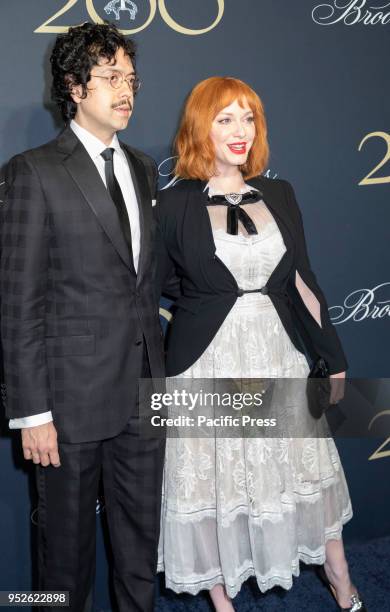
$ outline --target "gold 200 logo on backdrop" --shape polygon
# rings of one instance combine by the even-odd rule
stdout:
[[[199,35],[204,34],[215,28],[221,20],[224,13],[224,8],[225,0],[208,0],[216,4],[217,14],[213,22],[205,27],[198,29],[192,29],[177,22],[167,9],[166,0],[147,0],[149,7],[148,15],[143,23],[130,28],[121,28],[121,32],[126,35],[134,34],[143,30],[148,27],[155,17],[158,9],[161,17],[166,24],[175,31],[184,35]],[[104,19],[98,12],[94,3],[95,0],[68,0],[59,10],[33,31],[36,33],[65,33],[69,29],[70,25],[53,25],[54,22],[73,8],[77,3],[82,4],[85,2],[87,12],[91,20],[96,23],[103,23]],[[118,21],[136,22],[139,11],[139,4],[141,0],[138,0],[138,4],[130,0],[111,0],[104,4],[103,10],[105,19],[114,19]]]
[[[386,150],[385,154],[380,162],[359,182],[359,185],[369,185],[390,183],[390,175],[386,176],[381,176],[375,175],[386,163],[390,161],[390,134],[385,132],[380,131],[376,131],[368,134],[362,139],[357,150],[361,151],[366,142],[370,139],[374,138],[383,140],[386,146]]]

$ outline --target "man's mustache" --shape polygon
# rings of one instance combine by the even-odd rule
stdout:
[[[127,107],[131,112],[133,109],[133,107],[131,102],[129,99],[125,99],[123,100],[118,102],[112,105],[113,110],[114,109],[120,107]]]

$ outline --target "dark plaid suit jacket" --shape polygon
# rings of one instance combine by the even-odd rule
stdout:
[[[1,325],[8,418],[14,418],[32,415],[52,410],[60,441],[83,442],[111,437],[120,432],[136,409],[137,381],[141,368],[145,338],[151,373],[155,378],[164,376],[161,330],[153,282],[154,262],[152,252],[154,225],[151,199],[155,197],[157,173],[154,161],[139,151],[122,144],[129,163],[140,210],[141,246],[138,275],[133,273],[128,249],[120,227],[115,208],[92,160],[71,129],[67,127],[56,140],[12,158],[6,169],[5,203],[2,207],[1,250]]]

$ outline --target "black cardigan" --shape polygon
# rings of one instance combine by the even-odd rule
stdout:
[[[192,365],[205,350],[219,329],[236,300],[240,298],[240,289],[235,279],[223,262],[217,257],[207,205],[206,183],[198,180],[181,180],[173,186],[159,192],[155,211],[157,223],[156,239],[157,263],[157,291],[177,299],[175,304],[177,308],[168,334],[166,367],[168,376],[178,375]],[[307,354],[312,361],[321,356],[327,361],[331,374],[346,370],[347,364],[339,339],[329,317],[327,303],[311,269],[308,257],[301,215],[291,186],[287,181],[258,177],[245,181],[262,192],[262,198],[272,214],[280,230],[286,247],[286,251],[262,291],[268,294],[290,339],[298,350]],[[306,307],[295,285],[295,274],[296,270],[320,302],[321,328]]]

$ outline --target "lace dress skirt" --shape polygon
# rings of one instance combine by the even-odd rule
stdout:
[[[234,597],[247,577],[255,576],[260,590],[264,592],[276,585],[289,589],[292,585],[292,575],[299,576],[299,562],[322,564],[325,559],[325,544],[328,539],[340,539],[343,525],[352,517],[351,501],[336,446],[331,438],[253,438],[168,438],[165,461],[158,566],[158,571],[165,571],[166,586],[176,592],[187,592],[194,595],[219,583],[224,584],[229,597]],[[180,378],[227,378],[234,377],[257,378],[306,378],[309,370],[306,358],[293,346],[268,295],[246,294],[238,299],[210,344],[201,356]],[[228,235],[222,229],[213,231],[217,254],[244,289],[260,288],[264,285],[285,251],[283,240],[275,221],[271,221],[256,236]],[[301,403],[296,410],[307,410],[307,406]]]

